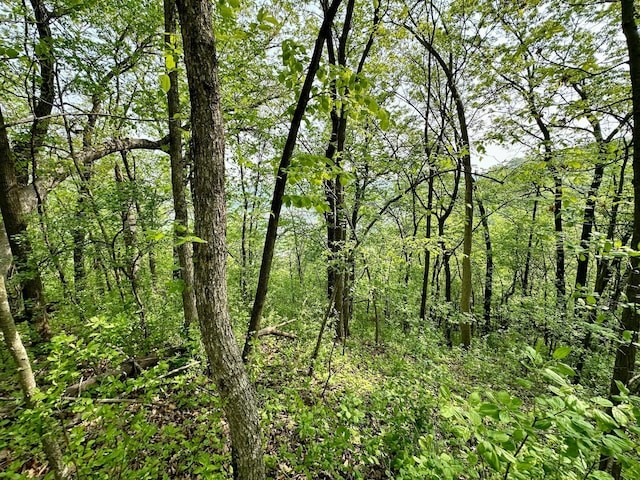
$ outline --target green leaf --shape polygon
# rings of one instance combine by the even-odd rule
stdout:
[[[185,243],[208,243],[207,241],[200,238],[194,235],[186,235],[188,236],[181,237],[177,240],[175,246],[179,246]]]
[[[620,407],[614,406],[612,409],[612,413],[613,417],[620,426],[623,426],[627,425],[628,421],[628,417]]]
[[[613,407],[614,404],[608,399],[607,399],[603,397],[595,397],[591,400],[597,405],[599,405],[605,407]]]
[[[18,58],[19,54],[18,50],[17,50],[13,48],[8,48],[5,50],[5,54],[9,59],[13,59]]]
[[[499,408],[495,405],[491,403],[485,402],[479,406],[478,411],[481,415],[491,417],[497,420],[499,419]]]
[[[176,65],[173,55],[169,54],[168,53],[165,57],[165,66],[168,71],[175,69]]]
[[[222,17],[228,20],[233,20],[234,18],[234,10],[230,7],[229,6],[220,4],[219,7]]]
[[[613,429],[617,427],[616,421],[609,415],[599,410],[594,410],[593,415],[601,431],[608,431]]]
[[[381,108],[378,112],[378,117],[380,120],[380,128],[384,131],[388,130],[390,126],[390,118],[389,114],[385,109]]]
[[[590,474],[588,478],[590,479],[597,480],[613,480],[615,479],[611,475],[606,472],[598,470],[595,470]]]
[[[576,375],[576,373],[574,369],[573,369],[569,366],[563,363],[558,363],[558,364],[551,367],[550,368],[554,371],[560,375],[568,376],[572,377]]]
[[[616,453],[621,453],[630,449],[633,448],[633,444],[627,440],[625,440],[615,435],[605,435],[603,438],[603,443],[611,450]]]
[[[481,401],[481,396],[479,392],[477,391],[475,391],[469,396],[468,401],[471,405],[478,405]]]
[[[563,346],[556,349],[553,353],[553,358],[557,360],[558,360],[562,359],[566,357],[571,353],[572,349],[572,348],[567,346]]]
[[[542,371],[542,375],[550,381],[557,384],[561,386],[563,386],[567,385],[567,381],[563,378],[560,375],[549,368],[547,368]]]
[[[171,86],[171,83],[169,75],[165,74],[161,74],[159,77],[160,86],[162,90],[167,94]]]
[[[510,404],[510,400],[511,398],[508,392],[502,391],[500,391],[496,393],[496,398],[502,403],[506,405]]]

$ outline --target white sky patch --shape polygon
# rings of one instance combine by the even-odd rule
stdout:
[[[476,151],[472,151],[471,159],[472,161],[472,167],[474,171],[484,172],[497,165],[503,164],[517,158],[521,158],[526,155],[527,147],[523,145],[516,144],[508,145],[493,143],[484,144],[486,151],[481,154]]]

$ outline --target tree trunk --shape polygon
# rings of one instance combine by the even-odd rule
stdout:
[[[35,157],[42,148],[49,126],[54,97],[54,59],[52,53],[44,48],[37,56],[40,77],[33,82],[39,85],[38,95],[33,101],[32,108],[34,117],[28,138],[15,144],[12,152],[5,125],[4,119],[0,110],[0,207],[15,263],[19,271],[24,274],[22,289],[25,307],[25,316],[35,329],[36,340],[48,341],[51,336],[46,310],[43,286],[39,270],[29,262],[32,250],[26,235],[27,229],[26,211],[21,198],[21,189],[29,183],[28,166],[33,163]],[[40,41],[45,45],[52,43],[52,35],[50,25],[51,16],[41,0],[30,0]]]
[[[634,146],[632,159],[633,173],[634,208],[633,215],[633,232],[631,244],[631,248],[635,251],[640,243],[640,148],[636,148],[640,143],[640,39],[635,18],[636,14],[634,0],[621,0],[622,28],[625,36],[628,49],[632,95],[633,119],[632,137]],[[635,371],[635,367],[638,337],[638,332],[640,328],[640,316],[637,311],[636,305],[640,303],[640,257],[630,256],[626,291],[627,303],[622,313],[621,332],[630,332],[630,338],[626,339],[621,336],[616,355],[610,390],[612,399],[621,392],[618,383],[627,387]],[[601,458],[600,469],[606,469],[611,464],[610,470],[613,477],[617,480],[622,479],[621,464],[615,461],[609,462],[609,458]]]
[[[435,48],[430,40],[419,35],[407,26],[410,31],[435,59],[444,73],[447,80],[447,85],[452,95],[455,105],[461,141],[460,149],[462,156],[462,168],[464,175],[465,191],[464,195],[465,207],[465,223],[463,241],[462,280],[460,306],[461,312],[464,317],[461,326],[462,345],[466,348],[470,347],[471,337],[471,325],[468,318],[472,315],[471,306],[472,287],[471,262],[471,257],[473,226],[473,182],[471,164],[470,147],[471,147],[463,100],[458,90],[453,69],[444,59]]]
[[[226,243],[226,212],[224,154],[224,135],[221,110],[215,39],[213,32],[211,4],[206,0],[177,0],[180,19],[191,106],[192,145],[195,234],[207,243],[196,243],[194,250],[196,297],[202,341],[210,363],[212,375],[218,387],[231,435],[233,474],[236,480],[259,480],[265,478],[265,471],[259,414],[256,394],[246,371],[233,333],[228,310],[226,275],[227,248]]]
[[[177,253],[180,270],[180,277],[183,283],[182,294],[182,299],[184,315],[184,325],[187,336],[191,324],[197,323],[198,319],[194,286],[194,272],[192,244],[185,239],[188,232],[188,208],[186,199],[181,129],[178,72],[175,68],[168,73],[170,80],[170,87],[167,93],[167,101],[169,121],[169,151],[171,166],[171,179],[175,216],[174,233],[177,245]],[[176,44],[176,16],[174,0],[164,0],[165,40],[165,48],[173,48]]]
[[[530,276],[532,252],[533,240],[535,229],[535,224],[538,206],[538,197],[540,194],[539,186],[536,186],[536,197],[534,201],[532,216],[532,224],[529,232],[526,255],[525,266],[522,279],[522,295],[526,296],[530,295]],[[514,284],[514,292],[515,290],[515,282]]]
[[[425,257],[424,270],[421,294],[420,319],[425,320],[426,316],[427,303],[429,294],[429,275],[431,255],[430,248],[427,246],[424,250]],[[428,241],[431,237],[432,212],[433,206],[434,182],[434,176],[430,173],[430,177],[428,183],[428,188],[427,209],[426,218],[425,237]]]
[[[480,215],[484,234],[486,253],[485,286],[483,303],[484,311],[484,320],[483,333],[488,333],[491,329],[491,308],[492,294],[493,272],[493,255],[492,246],[489,228],[486,211],[483,203],[480,198],[476,198]]]
[[[242,355],[243,359],[247,359],[251,351],[255,334],[259,329],[267,293],[276,240],[279,221],[288,174],[287,172],[294,150],[299,129],[310,97],[312,85],[321,60],[323,47],[327,37],[331,34],[331,26],[341,0],[334,0],[324,14],[324,19],[316,40],[313,52],[302,89],[292,119],[288,135],[278,169],[271,205],[271,213],[269,217],[256,293],[249,323],[247,335]]]
[[[19,381],[25,400],[26,407],[33,410],[39,406],[39,402],[36,398],[37,388],[30,361],[28,355],[17,330],[9,307],[4,277],[0,274],[0,327],[7,347],[16,364]],[[42,433],[40,438],[47,459],[56,479],[63,479],[71,477],[71,469],[65,465],[60,445],[64,440],[62,434],[58,432],[54,425],[47,416],[41,416],[40,420],[43,424],[40,429]]]
[[[126,256],[126,265],[123,269],[129,281],[132,295],[138,307],[138,313],[140,320],[140,328],[144,339],[148,338],[148,332],[145,307],[142,301],[139,291],[139,280],[140,260],[141,256],[136,245],[137,233],[137,218],[133,203],[134,201],[131,197],[131,185],[126,185],[119,163],[115,163],[115,175],[116,183],[120,186],[120,190],[122,230],[124,239]],[[122,151],[122,157],[126,165],[126,153]]]
[[[612,261],[608,258],[598,258],[596,278],[594,288],[594,297],[597,303],[589,309],[586,321],[587,325],[593,325],[597,318],[598,307],[601,301],[602,295],[615,271],[620,270],[621,258],[616,258]],[[607,239],[613,243],[618,219],[618,213],[624,187],[625,172],[629,156],[627,148],[620,170],[620,179],[614,196],[612,200],[612,209],[607,230]],[[582,350],[575,369],[576,373],[573,379],[574,383],[579,384],[588,353],[592,350],[592,341],[593,335],[591,330],[588,330],[582,341]],[[625,245],[629,239],[622,238],[622,244]]]
[[[599,122],[593,118],[592,113],[590,116],[592,126],[594,130],[594,136],[599,148],[598,160],[595,167],[591,184],[587,194],[586,203],[583,215],[583,221],[580,242],[580,253],[577,266],[575,282],[576,291],[584,293],[587,285],[588,266],[590,257],[590,244],[591,236],[595,223],[595,209],[598,191],[602,182],[607,153],[606,144],[603,139]]]
[[[30,259],[32,251],[31,244],[26,236],[27,230],[27,223],[26,214],[23,207],[13,151],[10,146],[3,116],[0,109],[0,208],[13,257],[18,271],[24,275],[22,283],[22,292],[25,310],[25,318],[34,327],[36,337],[34,341],[47,341],[52,337],[46,312],[43,284],[38,269],[32,264]]]

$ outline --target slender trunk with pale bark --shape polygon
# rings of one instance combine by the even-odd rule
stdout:
[[[4,277],[0,274],[0,330],[3,335],[5,343],[16,365],[18,378],[27,408],[34,409],[40,405],[36,397],[37,389],[36,383],[29,358],[15,325],[9,305],[5,284]],[[72,471],[64,462],[62,451],[60,445],[64,442],[64,438],[47,415],[42,415],[38,419],[42,424],[38,430],[42,432],[40,438],[49,465],[56,479],[65,479],[72,477]]]

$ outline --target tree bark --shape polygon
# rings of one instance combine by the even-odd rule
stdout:
[[[334,0],[324,14],[324,19],[318,34],[311,59],[289,130],[278,169],[271,205],[271,213],[269,217],[256,293],[249,323],[247,335],[242,355],[243,359],[247,359],[251,351],[256,332],[260,329],[260,324],[266,299],[279,221],[288,174],[287,172],[294,150],[298,133],[310,96],[313,82],[319,66],[323,48],[326,39],[331,33],[331,27],[341,0]]]
[[[180,19],[191,106],[192,144],[195,234],[207,243],[196,243],[194,250],[196,297],[202,339],[221,398],[224,411],[230,426],[234,478],[238,480],[259,480],[265,478],[265,471],[260,423],[256,394],[246,371],[233,333],[228,310],[226,275],[227,248],[226,243],[226,213],[223,122],[221,112],[215,37],[214,38],[211,5],[207,0],[177,0]]]
[[[36,336],[35,341],[48,341],[51,336],[46,310],[43,286],[39,270],[29,263],[32,249],[29,241],[26,237],[27,224],[25,211],[20,192],[29,182],[28,166],[35,161],[35,157],[42,147],[50,122],[49,116],[53,108],[54,94],[54,58],[50,49],[46,48],[36,55],[39,66],[39,87],[38,96],[32,99],[33,120],[28,138],[16,143],[12,152],[3,116],[0,110],[0,207],[15,263],[19,271],[24,274],[22,282],[22,291],[25,307],[25,316],[35,329]],[[51,17],[42,0],[30,0],[35,18],[39,39],[42,45],[52,45],[52,39],[50,24]]]
[[[484,318],[483,333],[488,333],[491,329],[491,309],[492,295],[493,273],[493,255],[491,237],[485,208],[481,198],[476,198],[481,219],[481,223],[483,228],[486,251],[486,259],[485,282],[483,305],[484,313]]]
[[[632,96],[633,120],[632,138],[634,147],[632,159],[633,175],[633,196],[634,200],[633,221],[633,231],[631,245],[632,250],[638,250],[640,242],[640,148],[636,148],[640,143],[640,38],[636,22],[636,12],[634,0],[621,0],[621,13],[622,29],[625,36],[628,50]],[[620,343],[617,348],[614,367],[610,389],[612,399],[621,392],[618,383],[627,387],[635,371],[638,336],[640,328],[640,316],[637,310],[637,306],[640,302],[640,257],[632,256],[629,259],[628,277],[626,290],[627,304],[623,310],[621,322],[621,333],[630,332],[631,339],[620,338]],[[601,458],[600,467],[602,471],[610,466],[611,475],[617,480],[623,477],[620,463],[606,458]]]
[[[124,239],[126,258],[125,266],[123,270],[129,281],[132,295],[138,307],[138,313],[140,320],[140,328],[144,339],[148,339],[148,332],[145,307],[139,292],[139,275],[141,255],[136,245],[138,236],[137,219],[136,212],[134,206],[134,200],[131,196],[133,181],[126,182],[121,169],[119,163],[115,163],[115,177],[116,183],[119,187],[119,191],[121,204],[121,210],[122,230]],[[126,152],[122,152],[122,159],[125,165],[127,164],[126,156]]]
[[[190,326],[198,321],[196,301],[194,286],[194,273],[192,243],[186,241],[186,236],[188,232],[188,209],[185,189],[184,166],[182,151],[182,142],[180,112],[179,85],[178,71],[174,69],[168,73],[170,80],[170,87],[167,93],[169,140],[169,151],[171,166],[171,179],[175,216],[174,233],[177,245],[176,249],[180,271],[180,277],[183,283],[182,298],[185,330],[188,336]],[[165,42],[167,48],[175,47],[175,36],[177,31],[175,5],[175,0],[164,0]]]
[[[468,348],[471,342],[471,325],[468,317],[472,316],[471,305],[472,288],[471,277],[471,257],[473,226],[473,182],[471,164],[470,147],[471,147],[463,100],[458,90],[453,70],[442,57],[429,40],[419,35],[411,27],[406,27],[436,60],[446,77],[448,87],[454,99],[461,140],[462,166],[465,188],[464,194],[465,210],[465,222],[463,239],[462,280],[460,307],[461,312],[464,317],[461,326],[461,336],[463,347]]]
[[[43,286],[39,271],[30,262],[32,250],[30,242],[26,236],[27,228],[26,212],[24,211],[16,169],[15,157],[10,145],[3,116],[0,109],[0,208],[13,257],[18,271],[24,275],[22,282],[22,294],[24,299],[25,317],[35,330],[34,342],[47,341],[51,338],[51,331],[47,317]]]
[[[594,324],[597,318],[598,307],[602,298],[603,293],[615,271],[619,271],[621,263],[621,259],[619,257],[612,260],[608,258],[598,258],[596,278],[594,288],[594,296],[597,303],[588,312],[586,322],[588,326]],[[629,156],[628,147],[624,155],[623,163],[620,168],[620,177],[616,191],[612,201],[612,209],[607,230],[607,239],[613,243],[615,235],[615,229],[617,224],[619,208],[624,188],[625,172]],[[587,356],[592,349],[592,343],[593,333],[589,328],[582,341],[582,350],[575,368],[576,374],[573,379],[575,384],[580,383]],[[622,244],[625,245],[629,238],[622,238]]]
[[[530,276],[532,252],[533,240],[535,229],[535,224],[537,213],[540,191],[538,186],[536,186],[536,198],[535,198],[532,212],[531,227],[528,238],[526,256],[525,265],[522,280],[522,295],[526,296],[530,295],[531,286],[530,285]],[[515,281],[514,283],[514,291],[515,289]]]
[[[429,278],[431,255],[431,251],[428,245],[424,250],[425,259],[421,294],[420,317],[421,320],[425,320],[426,316],[427,304],[429,293]],[[426,216],[425,238],[428,242],[431,238],[432,222],[432,217],[434,185],[434,177],[430,176],[428,183],[427,209]]]
[[[39,403],[35,396],[37,392],[37,387],[29,358],[16,327],[9,307],[4,277],[0,274],[0,330],[3,335],[5,343],[16,364],[19,381],[25,400],[26,408],[33,409],[38,407]],[[64,440],[48,417],[44,416],[40,418],[43,424],[41,429],[42,433],[40,439],[43,445],[43,450],[56,479],[65,479],[72,477],[72,471],[64,462],[63,456],[60,445]],[[59,433],[60,437],[56,438]]]

